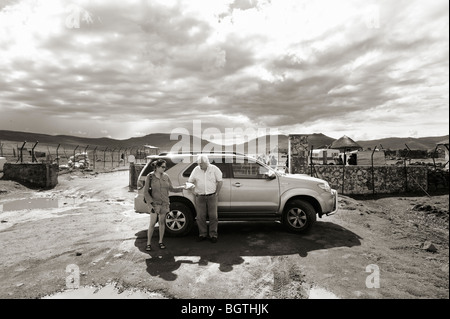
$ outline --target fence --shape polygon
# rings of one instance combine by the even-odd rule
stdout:
[[[322,165],[317,165],[311,175],[311,168],[306,166],[298,167],[297,173],[304,174],[308,174],[328,181],[331,187],[337,190],[342,194],[376,194],[399,193],[427,191],[428,187],[428,168],[424,166],[410,166],[406,167],[392,166],[354,166],[336,165],[332,166]]]
[[[448,191],[449,186],[448,157],[446,152],[438,149],[438,145],[432,153],[412,150],[405,144],[406,149],[394,154],[401,157],[392,158],[393,153],[386,156],[386,152],[380,144],[366,151],[352,151],[348,149],[341,149],[343,161],[326,163],[330,165],[317,165],[314,161],[312,156],[314,148],[308,144],[308,135],[302,134],[290,134],[289,139],[289,172],[314,176],[325,180],[342,194],[376,194],[397,193],[422,192],[427,193],[431,185],[434,191],[440,188]],[[410,163],[413,158],[423,158],[423,162]],[[345,160],[352,157],[353,161]],[[322,160],[325,162],[325,155]]]
[[[119,167],[126,167],[131,159],[137,163],[145,163],[148,155],[156,154],[158,150],[149,148],[144,146],[140,147],[104,147],[84,145],[38,144],[40,142],[23,142],[19,143],[9,142],[0,142],[0,157],[5,157],[8,163],[39,163],[58,164],[60,169],[66,169],[74,168],[98,170],[107,170]],[[131,154],[133,158],[129,158]]]
[[[449,171],[445,167],[445,163],[434,160],[431,162],[417,162],[411,163],[410,158],[405,158],[389,163],[381,158],[375,166],[374,156],[372,159],[367,160],[372,163],[368,165],[317,165],[312,162],[307,165],[298,165],[292,168],[291,172],[299,174],[305,174],[328,181],[331,187],[337,190],[342,194],[352,195],[406,193],[413,193],[420,192],[429,195],[428,191],[449,190]]]

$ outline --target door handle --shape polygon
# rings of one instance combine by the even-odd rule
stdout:
[[[238,187],[242,186],[241,185],[241,183],[237,182],[238,183],[234,183],[233,186]]]

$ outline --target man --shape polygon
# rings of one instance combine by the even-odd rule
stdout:
[[[195,185],[194,193],[195,195],[195,203],[197,211],[197,223],[199,230],[199,234],[198,241],[202,241],[206,239],[208,234],[208,229],[206,221],[207,215],[209,218],[209,235],[211,242],[216,243],[218,235],[218,216],[217,209],[219,193],[223,183],[222,177],[222,173],[218,167],[212,164],[210,164],[209,159],[206,155],[200,154],[197,159],[198,166],[194,168],[188,180],[191,183]]]

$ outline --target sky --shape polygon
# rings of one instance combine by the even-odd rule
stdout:
[[[240,143],[247,134],[304,134],[321,133],[336,139],[346,135],[355,140],[368,140],[390,137],[417,137],[449,135],[449,2],[445,0],[163,0],[0,0],[0,129],[57,135],[125,139],[155,133],[185,132],[226,144],[231,138]]]

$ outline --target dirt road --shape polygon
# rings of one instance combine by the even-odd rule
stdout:
[[[134,192],[128,189],[128,170],[97,174],[87,172],[59,175],[58,184],[53,190],[39,191],[31,190],[15,182],[0,180],[0,240],[1,244],[0,265],[0,298],[181,298],[285,299],[324,298],[449,298],[448,209],[448,194],[439,196],[391,197],[376,199],[357,199],[341,196],[339,214],[319,219],[309,234],[303,236],[288,233],[277,223],[220,222],[219,227],[219,243],[195,242],[196,232],[184,238],[165,238],[167,250],[157,249],[157,231],[154,235],[155,248],[151,253],[144,252],[149,215],[135,213],[133,209]]]

